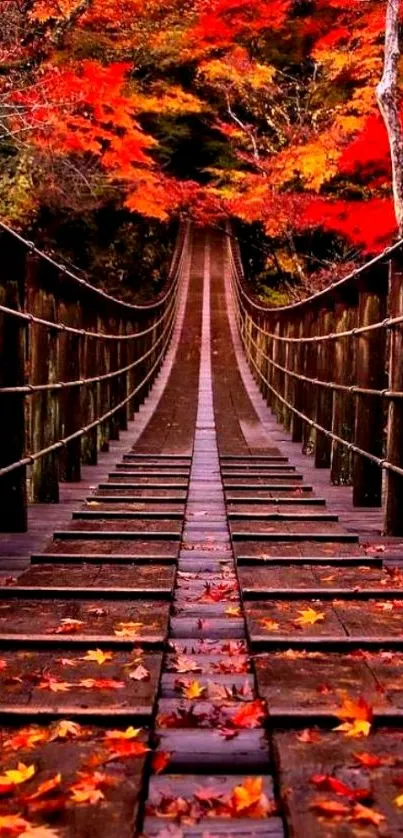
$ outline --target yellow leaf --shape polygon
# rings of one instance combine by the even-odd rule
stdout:
[[[17,769],[10,769],[5,771],[3,775],[0,776],[0,785],[4,785],[8,784],[17,785],[21,784],[25,782],[32,777],[35,773],[36,769],[34,765],[27,766],[23,763],[21,761],[18,765]]]
[[[106,739],[114,739],[112,740],[120,739],[124,739],[129,740],[137,737],[141,732],[141,728],[136,730],[133,726],[129,726],[125,731],[118,730],[114,730],[106,731],[105,736]]]
[[[279,623],[275,621],[268,618],[260,618],[259,622],[265,630],[270,631],[277,631],[279,628]]]
[[[356,719],[351,722],[347,721],[340,725],[334,728],[335,731],[339,731],[344,732],[347,737],[351,737],[368,736],[370,732],[371,726],[371,722],[364,720]]]
[[[86,789],[76,789],[71,790],[71,799],[73,803],[81,804],[83,803],[92,804],[96,804],[105,797],[101,789],[92,788]]]
[[[241,615],[240,607],[238,606],[229,606],[225,611],[225,615],[232,617],[240,617]]]
[[[74,738],[79,737],[82,731],[81,726],[77,723],[67,720],[62,720],[57,723],[54,729],[51,737],[51,741],[58,739],[64,739],[69,737]]]
[[[401,794],[397,796],[394,801],[397,806],[399,807],[403,807],[403,794]]]
[[[325,612],[319,612],[312,608],[307,608],[309,609],[302,610],[298,612],[300,616],[293,621],[300,626],[313,625],[318,622],[322,622],[325,618]]]
[[[128,638],[132,638],[137,637],[139,630],[144,624],[141,622],[134,622],[130,621],[128,622],[119,622],[116,629],[114,630],[114,634],[119,637]]]
[[[184,697],[190,700],[197,699],[201,697],[204,693],[207,687],[200,685],[198,681],[191,681],[182,685],[182,693]]]
[[[82,659],[82,660],[94,662],[98,663],[100,665],[104,664],[106,661],[110,661],[113,657],[113,654],[110,652],[105,652],[100,649],[94,650],[88,650],[86,654]]]

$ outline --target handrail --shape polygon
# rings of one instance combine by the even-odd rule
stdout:
[[[109,304],[113,304],[128,312],[141,312],[154,311],[164,304],[170,291],[169,287],[160,299],[155,302],[146,304],[132,304],[114,297],[106,292],[92,285],[86,280],[76,275],[66,266],[61,263],[56,262],[56,260],[37,247],[34,242],[27,240],[19,233],[5,223],[0,220],[0,228],[21,244],[30,252],[34,254],[63,274],[79,287],[88,291],[101,298]],[[172,267],[175,267],[173,259]],[[167,279],[169,283],[170,275]]]
[[[11,249],[6,254],[6,269],[0,279],[0,531],[21,531],[27,528],[27,498],[37,501],[58,502],[60,480],[80,480],[81,463],[96,464],[98,452],[116,438],[145,398],[169,345],[175,323],[180,290],[188,265],[190,227],[187,223],[180,229],[170,271],[169,289],[157,303],[149,306],[136,306],[120,302],[72,275],[73,282],[92,293],[78,297],[56,281],[60,265],[43,253],[33,266],[24,253],[28,242],[13,232]]]
[[[332,483],[352,486],[354,504],[368,506],[383,505],[385,534],[403,535],[403,278],[402,240],[398,242],[377,257],[323,291],[292,305],[272,308],[257,304],[246,289],[237,241],[227,238],[227,273],[235,306],[237,326],[247,359],[262,392],[276,416],[291,432],[294,441],[302,442],[304,452],[314,454],[316,466],[329,468]]]

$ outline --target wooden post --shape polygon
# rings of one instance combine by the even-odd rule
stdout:
[[[125,400],[128,394],[128,384],[129,378],[128,371],[120,375],[118,379],[118,402],[121,402]],[[118,360],[119,368],[127,367],[128,362],[128,342],[125,340],[120,340],[118,347]],[[127,430],[129,418],[129,406],[127,402],[117,413],[120,432]],[[125,325],[125,321],[120,318],[119,325],[119,333],[122,335],[126,334]]]
[[[304,343],[295,343],[293,351],[293,370],[299,374],[303,374],[304,348]],[[292,442],[302,442],[303,422],[294,412],[292,415],[291,426]],[[294,405],[299,411],[303,412],[303,399],[304,383],[295,378],[294,383]],[[304,322],[302,318],[298,321],[294,321],[292,328],[292,337],[299,338],[303,336],[303,330]]]
[[[281,366],[292,371],[292,356],[293,344],[285,341],[281,341],[280,346],[280,350]],[[294,378],[285,372],[281,374],[282,378],[282,389],[284,398],[293,405],[294,385]],[[283,424],[286,431],[289,431],[291,427],[292,411],[289,407],[283,404]],[[283,337],[291,337],[291,322],[288,318],[282,325],[281,333]]]
[[[334,341],[318,341],[317,348],[317,380],[328,382],[332,380],[334,369],[333,359],[334,351]],[[329,388],[316,386],[317,393],[316,400],[316,422],[322,427],[330,431],[332,426],[333,398],[333,391]],[[317,430],[315,448],[315,468],[330,468],[331,458],[331,439],[325,434]],[[319,316],[318,322],[319,334],[326,335],[332,333],[333,321],[333,311],[329,309],[324,309]]]
[[[385,328],[357,334],[357,386],[364,388],[383,390],[386,386],[385,355]],[[357,395],[354,442],[361,449],[382,458],[383,442],[383,401],[379,396]],[[386,317],[387,274],[384,265],[380,267],[365,278],[365,288],[359,292],[359,326],[367,325],[381,321]],[[363,456],[354,453],[353,462],[353,504],[357,506],[381,506],[382,475],[379,467]]]
[[[387,469],[385,476],[384,531],[386,535],[403,536],[403,477]],[[403,399],[389,400],[387,430],[387,444],[386,459],[393,464],[403,469]],[[389,389],[399,392],[403,392],[403,324],[395,325],[390,331],[389,352]],[[403,274],[402,255],[390,260],[389,271],[389,316],[393,318],[403,315]]]
[[[110,347],[111,341],[100,338],[97,342],[97,365],[100,376],[107,374],[110,370]],[[99,416],[104,415],[110,409],[109,386],[109,379],[98,383],[97,388],[98,394],[97,399],[99,411]],[[99,425],[99,441],[100,449],[103,453],[109,451],[110,428],[110,424],[108,419]],[[98,319],[98,332],[108,332],[108,322],[103,312]]]
[[[62,331],[59,336],[59,378],[60,382],[76,381],[81,379],[81,371],[80,358],[82,337],[76,334]],[[62,389],[60,399],[60,429],[61,437],[64,438],[77,431],[84,425],[81,412],[82,400],[81,388],[77,386],[68,386]],[[60,479],[67,482],[79,482],[81,478],[81,438],[76,438],[67,444],[60,454]],[[77,300],[71,301],[58,303],[58,318],[60,322],[75,328],[81,328],[80,305]]]
[[[109,382],[109,394],[110,400],[108,409],[114,408],[119,402],[119,376],[113,376]],[[110,371],[112,372],[119,369],[119,348],[117,339],[109,342]],[[118,412],[116,412],[108,419],[110,431],[110,440],[119,440],[119,421]],[[109,318],[108,325],[108,331],[112,334],[118,334],[118,322],[115,316]]]
[[[22,386],[26,383],[25,369],[26,323],[11,316],[0,314],[0,387]],[[22,394],[0,395],[0,468],[23,459],[25,452],[25,421],[24,398]],[[27,530],[27,504],[26,467],[21,467],[0,478],[0,532],[23,532]],[[0,279],[0,304],[19,310],[23,307],[23,288],[25,255],[20,245],[4,234],[1,238],[2,260],[2,269]]]
[[[344,391],[336,390],[334,394],[332,426],[333,433],[349,442],[353,442],[355,421],[355,398],[353,394]],[[354,385],[356,378],[356,342],[354,337],[345,337],[334,341],[334,373],[336,382],[348,386]],[[331,470],[331,482],[335,485],[352,485],[352,454],[345,445],[332,441]],[[357,326],[358,311],[354,300],[344,298],[336,303],[335,310],[335,332],[342,332],[350,330]]]
[[[84,424],[89,424],[97,418],[99,413],[98,398],[99,388],[97,384],[83,386],[81,394],[81,412]],[[84,336],[82,346],[82,360],[81,367],[84,379],[92,378],[99,375],[97,364],[97,349],[98,339]],[[98,428],[96,427],[81,438],[81,458],[84,465],[96,465],[98,460]],[[90,301],[86,300],[83,315],[83,326],[86,331],[98,331],[98,318],[91,305]]]
[[[30,368],[30,382],[34,385],[58,383],[58,332],[49,327],[32,323],[29,330],[28,361]],[[59,404],[58,391],[38,391],[31,397],[30,408],[30,452],[36,453],[56,442],[59,436]],[[27,309],[37,316],[53,322],[56,318],[56,304],[54,294],[44,288],[51,287],[55,281],[52,267],[37,256],[29,255],[27,259]],[[55,503],[59,502],[59,452],[55,451],[45,455],[35,461],[32,467],[31,497],[34,502]]]
[[[304,365],[303,374],[308,377],[312,378],[316,378],[317,360],[317,345],[313,342],[306,342],[304,345]],[[304,382],[303,403],[303,408],[302,412],[310,419],[314,419],[316,415],[316,407],[317,389],[314,385]],[[302,450],[304,454],[311,455],[315,450],[316,430],[309,423],[304,422],[302,441]],[[316,324],[317,320],[317,312],[311,310],[304,313],[305,328],[304,333],[306,337],[314,336],[317,332]]]

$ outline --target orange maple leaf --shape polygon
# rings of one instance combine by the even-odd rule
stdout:
[[[359,803],[354,806],[350,819],[355,822],[360,822],[372,824],[378,826],[386,819],[384,815],[370,808]]]
[[[373,715],[372,707],[361,697],[356,701],[346,696],[343,701],[341,707],[337,710],[335,715],[344,722],[333,729],[343,732],[349,737],[368,736],[370,731]]]
[[[36,800],[45,796],[60,788],[62,777],[60,773],[45,781],[38,786],[37,790],[24,798],[25,801],[28,802]]]
[[[15,834],[20,835],[22,831],[27,830],[30,826],[29,822],[20,815],[18,814],[11,814],[9,815],[0,815],[0,834],[4,834],[11,835]]]
[[[60,623],[56,628],[51,630],[52,633],[59,634],[64,634],[75,633],[79,631],[84,624],[84,622],[80,620],[71,618],[63,618]]]
[[[263,791],[263,781],[262,777],[246,777],[242,784],[236,786],[232,789],[231,796],[232,805],[236,813],[242,817],[246,816],[263,817],[270,811],[270,805]]]
[[[113,679],[97,679],[89,678],[80,680],[77,685],[86,689],[121,689],[125,687],[125,683],[121,681]]]
[[[320,815],[328,817],[344,817],[350,814],[350,807],[347,805],[341,802],[329,799],[316,799],[308,807]]]
[[[48,737],[48,732],[33,728],[27,727],[19,731],[4,742],[3,747],[13,749],[11,750],[30,749],[35,748],[35,746],[41,742],[47,741]]]
[[[263,701],[259,699],[254,700],[254,701],[243,704],[231,718],[231,724],[240,728],[252,728],[257,727],[265,715],[265,706]]]

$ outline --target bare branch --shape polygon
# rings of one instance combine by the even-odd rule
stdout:
[[[403,134],[400,116],[400,99],[398,87],[398,67],[400,54],[399,43],[399,16],[401,0],[387,0],[385,35],[384,64],[382,78],[376,89],[377,100],[386,128],[389,140],[392,169],[392,183],[395,213],[400,235],[403,235]]]

